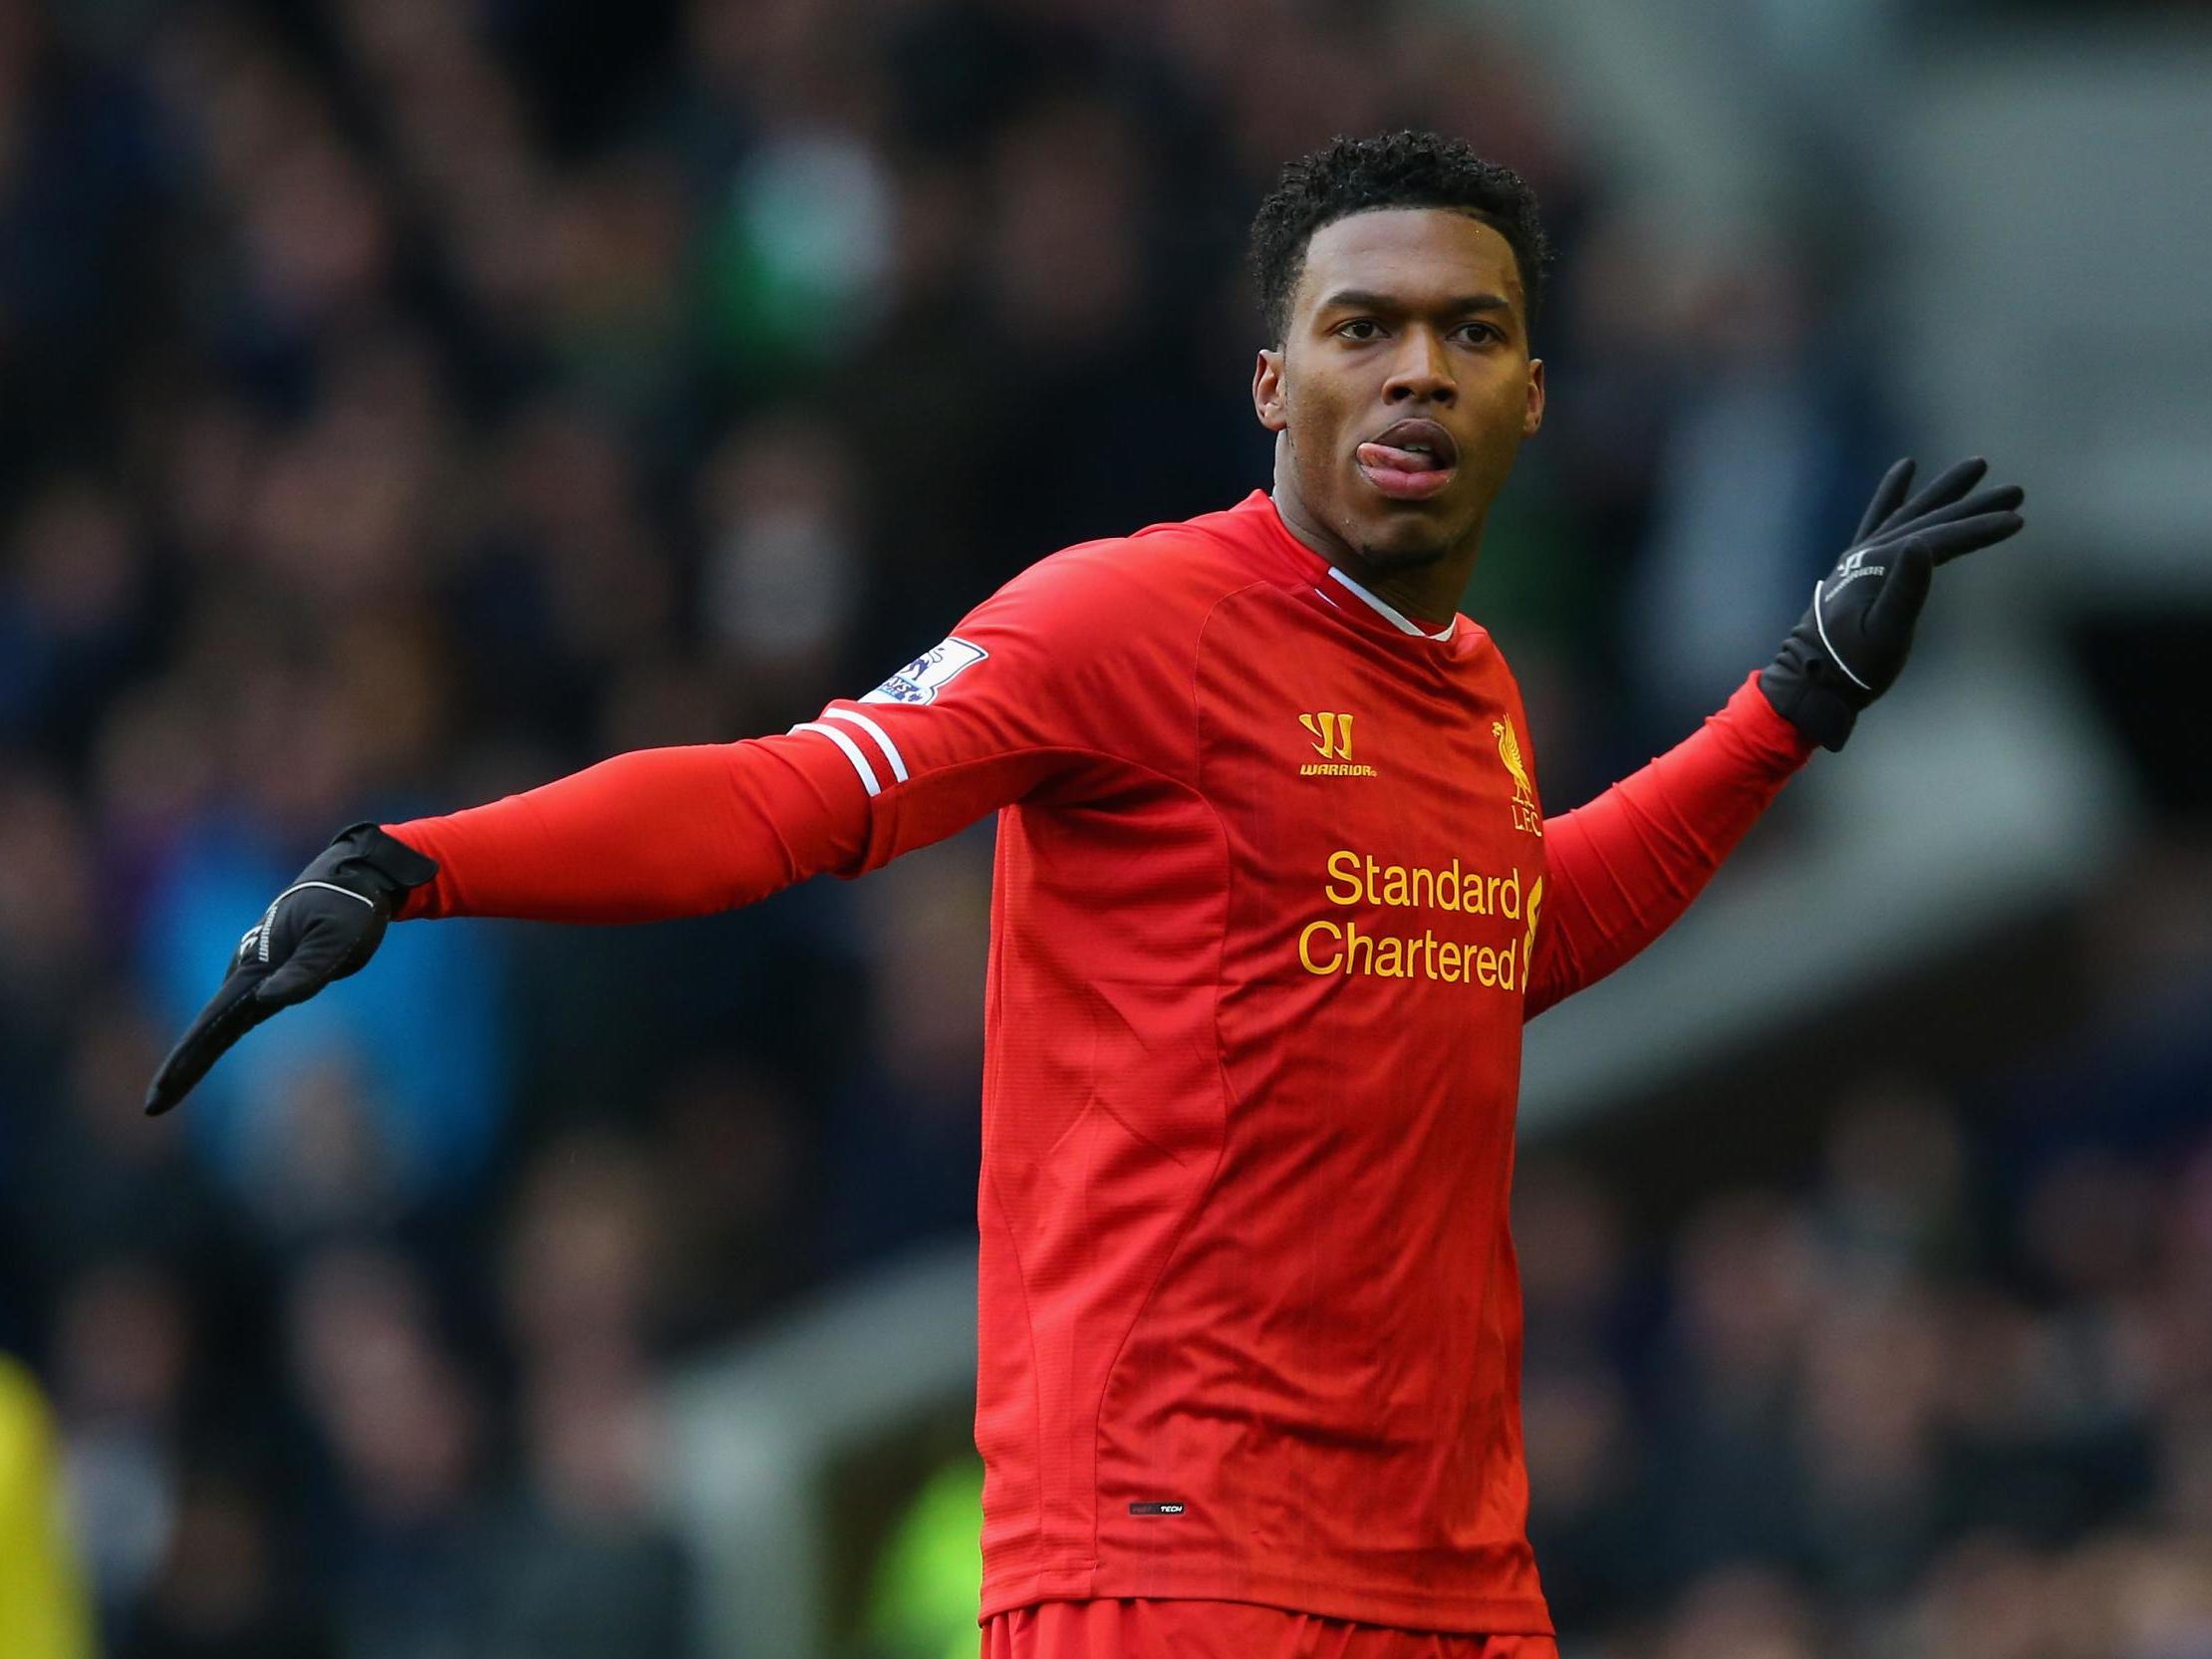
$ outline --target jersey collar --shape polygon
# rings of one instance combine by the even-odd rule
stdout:
[[[1457,627],[1456,616],[1439,631],[1429,632],[1335,567],[1329,566],[1326,575],[1395,626],[1402,633],[1442,642],[1451,640]]]
[[[1269,539],[1294,561],[1296,569],[1304,575],[1302,586],[1311,601],[1341,615],[1347,623],[1364,631],[1428,642],[1457,657],[1482,631],[1457,614],[1439,630],[1428,630],[1318,555],[1294,534],[1283,521],[1269,493],[1256,488],[1233,510],[1259,518],[1266,526]]]

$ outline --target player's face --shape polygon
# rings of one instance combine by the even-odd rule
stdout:
[[[1500,231],[1466,214],[1444,209],[1390,209],[1361,213],[1326,224],[1310,238],[1281,349],[1260,352],[1253,397],[1262,423],[1281,434],[1277,485],[1290,484],[1309,523],[1378,570],[1405,569],[1472,547],[1522,440],[1538,429],[1543,408],[1543,365],[1529,356],[1524,293],[1515,253]]]

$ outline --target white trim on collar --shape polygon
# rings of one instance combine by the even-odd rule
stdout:
[[[1439,632],[1430,633],[1333,566],[1326,573],[1335,581],[1367,604],[1405,634],[1424,637],[1439,641],[1450,640],[1456,628],[1456,617]]]

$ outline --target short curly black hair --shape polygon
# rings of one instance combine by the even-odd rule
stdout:
[[[1503,233],[1517,257],[1528,316],[1532,323],[1551,256],[1533,191],[1517,172],[1481,157],[1465,140],[1430,132],[1405,131],[1368,138],[1338,137],[1319,149],[1288,162],[1252,220],[1248,254],[1269,345],[1280,346],[1287,331],[1291,301],[1311,236],[1326,224],[1362,211],[1408,207],[1442,207],[1466,212]]]

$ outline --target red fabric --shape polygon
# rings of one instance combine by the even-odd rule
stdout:
[[[980,1659],[1557,1659],[1558,1649],[1550,1636],[1487,1636],[1428,1633],[1344,1621],[1242,1602],[1124,1600],[1048,1603],[996,1615],[983,1626]]]
[[[435,880],[409,893],[398,919],[476,916],[598,923],[644,922],[710,913],[746,904],[808,876],[847,865],[859,855],[864,825],[854,773],[838,753],[809,734],[626,753],[544,786],[454,814],[383,826],[440,866]]]
[[[1408,631],[1338,579],[1255,494],[1233,510],[1055,554],[1010,583],[887,686],[779,739],[632,756],[490,807],[389,828],[446,866],[415,914],[507,914],[613,921],[723,908],[819,870],[854,876],[999,808],[983,1092],[977,1444],[985,1459],[984,1616],[1045,1602],[1148,1597],[1248,1603],[1413,1630],[1538,1635],[1551,1629],[1527,1543],[1519,1403],[1521,1310],[1507,1217],[1523,1017],[1615,966],[1674,917],[1803,752],[1742,696],[1687,744],[1582,811],[1545,825],[1519,690],[1488,633],[1462,616],[1443,641]]]

